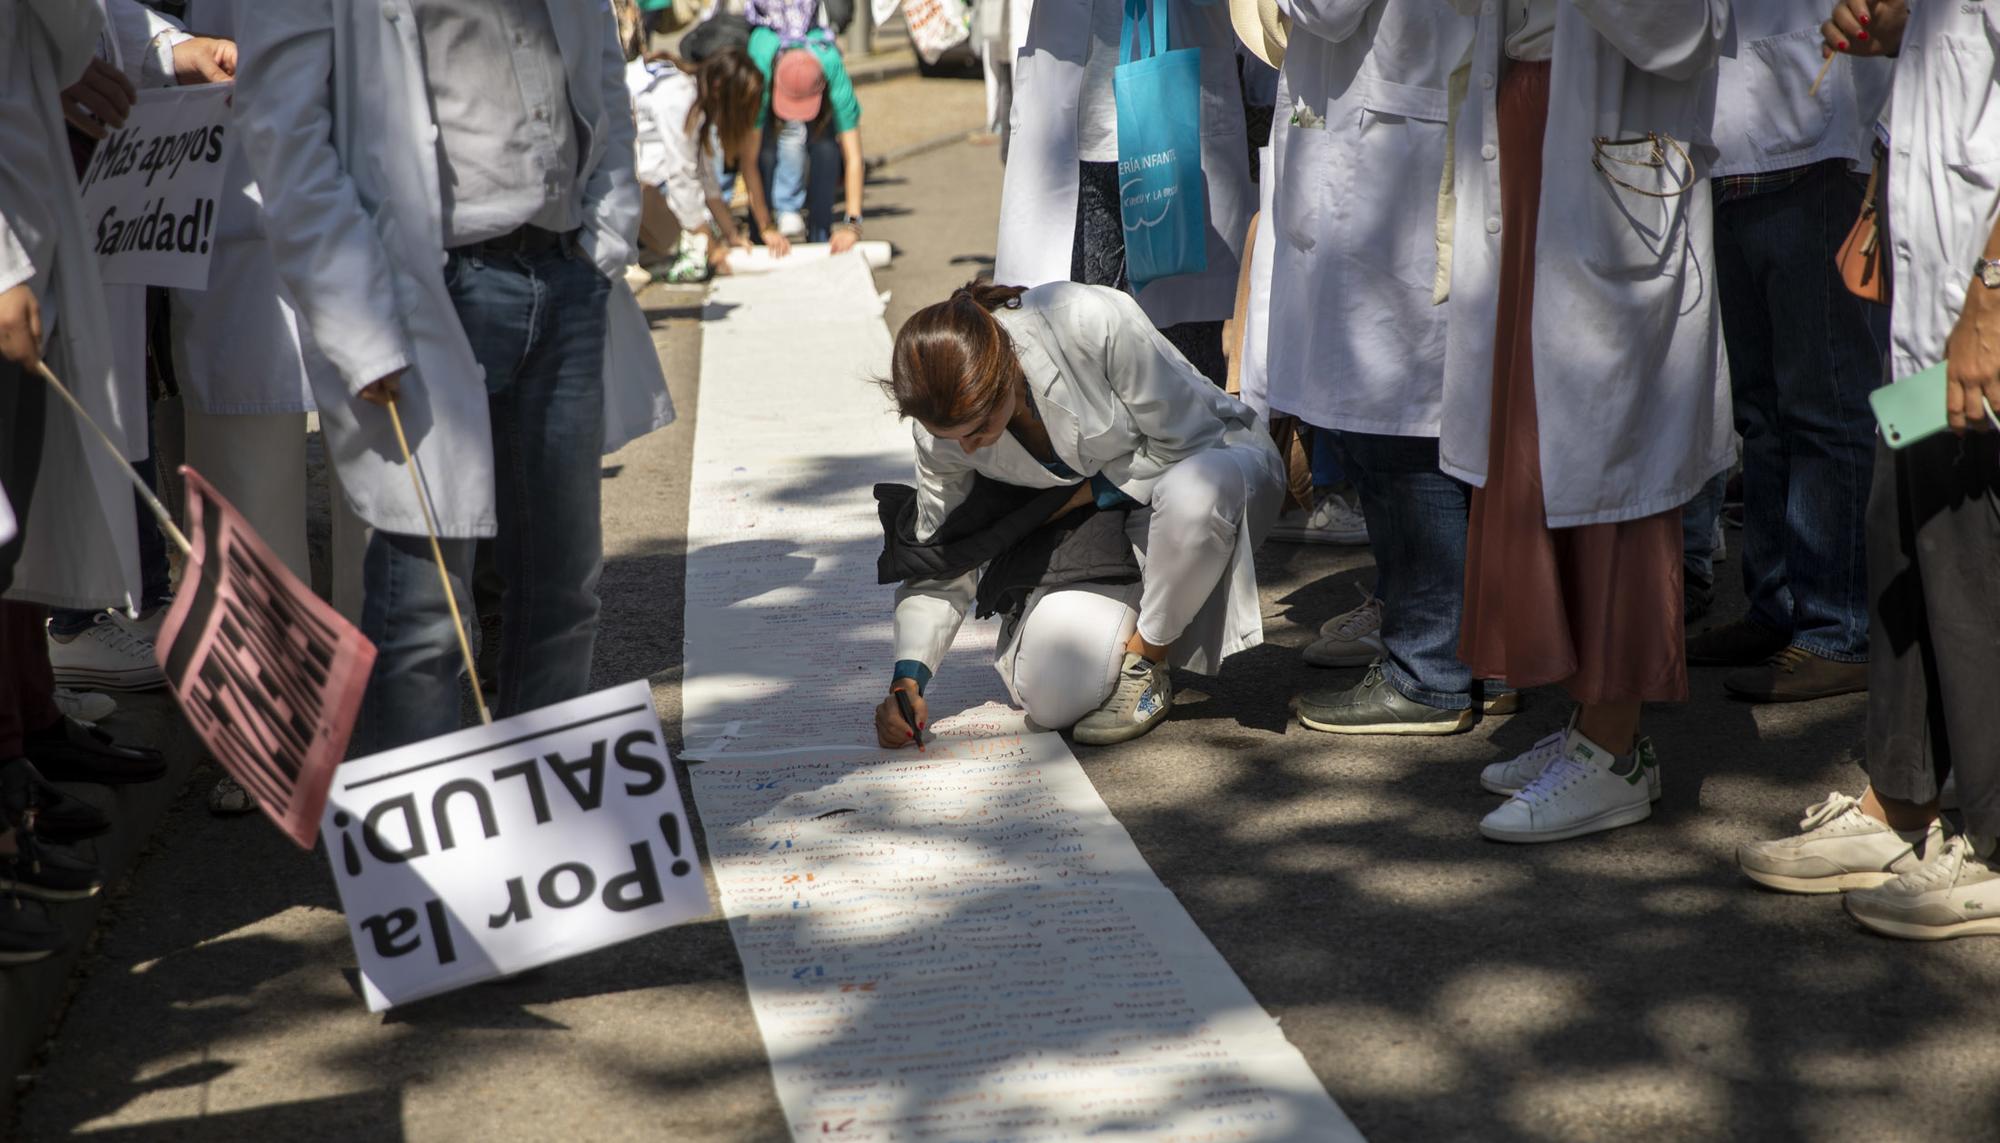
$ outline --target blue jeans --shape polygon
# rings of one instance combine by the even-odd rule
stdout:
[[[582,255],[555,251],[532,255],[449,254],[446,281],[489,393],[498,517],[494,553],[503,588],[497,718],[520,713],[587,693],[599,610],[597,584],[601,570],[600,463],[603,441],[603,349],[609,281]],[[362,629],[379,650],[357,725],[353,755],[379,752],[459,729],[461,653],[427,538],[376,531],[365,556]],[[474,622],[472,579],[476,540],[458,539],[441,543],[463,619]]]
[[[1341,484],[1346,478],[1343,474],[1336,434],[1331,430],[1312,427],[1310,439],[1310,463],[1313,486],[1317,489],[1325,489]]]
[[[1387,682],[1406,698],[1440,709],[1463,710],[1470,707],[1473,678],[1457,655],[1464,586],[1469,487],[1440,471],[1437,439],[1323,431],[1319,434],[1334,440],[1340,466],[1359,494],[1378,571],[1375,593],[1384,603],[1381,637],[1386,649],[1382,666]]]
[[[1792,644],[1833,661],[1860,662],[1868,658],[1868,588],[1865,561],[1865,510],[1872,478],[1874,422],[1866,397],[1883,379],[1888,311],[1858,299],[1845,289],[1832,258],[1860,210],[1863,190],[1842,164],[1823,164],[1788,188],[1721,204],[1716,211],[1718,294],[1733,385],[1735,424],[1744,441],[1744,526],[1741,558],[1751,621],[1790,637]]]
[[[1718,473],[1682,508],[1684,571],[1686,580],[1705,589],[1714,587],[1714,543],[1715,525],[1721,514],[1726,494],[1728,473]]]
[[[830,127],[816,135],[808,135],[803,142],[805,157],[805,219],[807,226],[807,241],[822,242],[830,238],[835,201],[840,192],[844,171],[844,158],[835,132]],[[782,132],[767,130],[763,134],[762,148],[758,157],[759,171],[766,187],[773,187],[780,156],[779,143]]]
[[[769,187],[770,193],[769,207],[774,214],[803,211],[806,200],[807,142],[807,124],[800,122],[782,122],[778,131],[776,163]]]

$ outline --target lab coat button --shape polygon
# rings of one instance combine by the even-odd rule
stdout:
[[[400,17],[400,13],[396,8],[389,4],[385,4],[383,10],[383,14],[386,20],[392,23],[399,21]]]
[[[1501,229],[1501,219],[1494,217],[1486,220],[1486,229],[1489,234],[1499,234]]]
[[[1491,90],[1494,86],[1495,80],[1493,74],[1487,73],[1480,76],[1480,83],[1482,88]]]
[[[1484,160],[1494,160],[1497,156],[1497,149],[1493,144],[1489,143],[1483,145],[1481,149],[1481,155]]]

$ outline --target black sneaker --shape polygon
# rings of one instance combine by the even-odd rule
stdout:
[[[64,716],[49,728],[23,736],[23,750],[44,777],[56,781],[79,781],[106,784],[128,784],[155,780],[165,775],[168,765],[159,750],[121,745],[100,728]]]
[[[10,894],[34,897],[48,901],[82,900],[96,895],[102,886],[96,865],[68,850],[16,830],[14,836],[19,852],[0,856],[0,895]]]
[[[0,814],[10,821],[21,822],[32,812],[32,832],[43,839],[61,843],[71,843],[102,835],[111,829],[111,819],[98,808],[48,782],[26,758],[17,758],[0,764]]]
[[[41,905],[24,901],[20,897],[0,893],[0,967],[22,965],[41,960],[64,948],[67,944],[62,930],[55,924]]]
[[[1388,682],[1379,662],[1371,666],[1361,683],[1351,689],[1310,692],[1298,697],[1297,711],[1300,724],[1310,729],[1339,734],[1374,735],[1446,735],[1464,731],[1472,725],[1476,714],[1472,709],[1450,710],[1433,707],[1405,697]]]

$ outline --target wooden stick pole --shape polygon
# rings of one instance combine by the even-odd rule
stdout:
[[[407,441],[395,398],[391,398],[386,405],[426,527],[428,537],[440,580],[447,602],[482,724],[491,724],[492,718],[484,699],[474,656],[442,553],[436,527],[423,486]]]
[[[1809,96],[1816,96],[1819,87],[1831,68],[1838,53],[1829,51],[1823,63],[1809,89]]]
[[[192,558],[192,545],[172,520],[171,515],[152,490],[124,456],[123,451],[89,415],[75,397],[44,362],[37,362],[36,370],[48,385],[63,399],[117,461],[121,470],[148,506],[165,534],[185,556]]]

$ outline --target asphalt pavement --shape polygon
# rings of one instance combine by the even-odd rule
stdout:
[[[2000,1139],[2000,940],[1907,944],[1864,934],[1833,900],[1755,890],[1733,868],[1739,841],[1780,834],[1829,790],[1858,791],[1863,697],[1789,707],[1753,707],[1723,698],[1719,671],[1695,670],[1693,702],[1647,711],[1666,790],[1651,822],[1557,846],[1511,847],[1482,840],[1475,823],[1495,801],[1476,786],[1477,770],[1560,726],[1568,710],[1556,693],[1532,692],[1522,712],[1449,739],[1350,739],[1301,730],[1286,713],[1297,690],[1358,682],[1359,671],[1314,671],[1297,658],[1319,621],[1351,605],[1371,575],[1365,550],[1269,544],[1258,557],[1268,641],[1210,678],[1184,676],[1173,720],[1143,740],[1076,755],[1147,859],[1372,1140],[1869,1139]],[[355,992],[352,954],[322,855],[300,852],[262,820],[209,818],[199,772],[111,908],[64,1019],[22,1102],[14,1133],[23,1140],[782,1140],[786,1133],[731,941],[719,915],[500,984],[369,1016]],[[649,678],[670,733],[678,734],[684,539],[701,315],[699,291],[654,289],[644,297],[682,420],[606,460],[604,616],[598,682]],[[959,142],[875,170],[868,189],[869,236],[894,242],[898,261],[878,276],[892,326],[991,264],[1001,171],[996,148]],[[1735,562],[1723,564],[1719,617],[1742,605]]]

